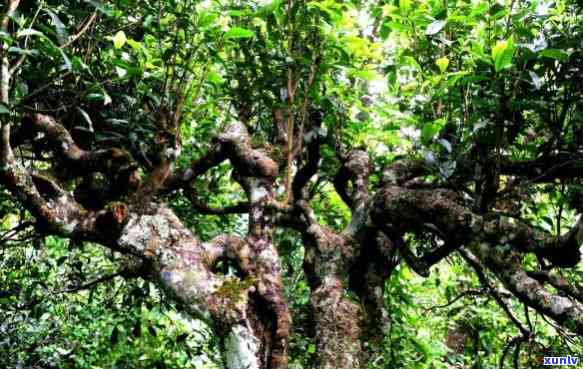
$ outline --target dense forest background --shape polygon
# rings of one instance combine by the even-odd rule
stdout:
[[[0,368],[250,368],[476,368],[537,368],[542,356],[574,355],[583,361],[583,268],[581,258],[583,190],[583,3],[569,0],[510,0],[246,1],[132,0],[100,1],[4,0],[0,8],[2,157],[0,183]],[[164,249],[175,250],[173,241],[191,244],[179,250],[180,267],[169,268]],[[160,223],[181,233],[164,244]],[[147,223],[159,236],[148,238],[138,225]],[[204,263],[192,256],[201,244]]]

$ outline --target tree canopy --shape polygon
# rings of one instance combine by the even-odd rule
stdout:
[[[583,4],[570,0],[380,0],[376,1],[296,0],[157,0],[5,0],[0,9],[0,198],[0,362],[9,368],[205,368],[248,369],[470,368],[539,367],[542,356],[583,355],[583,217]]]

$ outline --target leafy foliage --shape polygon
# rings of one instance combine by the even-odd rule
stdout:
[[[291,110],[295,124],[302,124],[310,107],[326,112],[321,133],[336,145],[350,149],[365,148],[373,159],[374,174],[386,164],[405,156],[421,159],[431,171],[424,182],[454,180],[469,152],[485,168],[499,166],[502,154],[514,160],[534,159],[544,154],[577,153],[583,136],[582,64],[583,16],[580,5],[570,1],[405,0],[393,1],[176,1],[122,0],[114,1],[24,1],[13,21],[14,33],[0,33],[8,58],[19,63],[8,104],[0,104],[2,120],[34,112],[49,112],[66,125],[81,144],[95,149],[115,146],[127,149],[136,160],[148,167],[156,137],[155,112],[184,103],[180,129],[184,149],[176,164],[183,168],[209,150],[213,139],[231,119],[243,120],[253,134],[253,147],[261,147],[283,163],[283,148],[275,144],[278,133],[273,117],[278,109]],[[30,216],[4,191],[0,203],[2,226],[0,268],[0,362],[11,368],[220,368],[219,344],[203,324],[180,316],[149,283],[117,277],[78,291],[66,292],[124,268],[125,258],[88,244],[79,245],[54,238],[39,238],[29,224]],[[481,291],[479,280],[460,258],[452,257],[424,280],[412,274],[408,267],[401,264],[386,283],[385,299],[392,319],[377,361],[369,362],[369,368],[497,368],[501,360],[510,363],[509,342],[520,332],[485,291],[450,302],[466,291]],[[512,197],[498,199],[494,211],[527,220],[557,235],[563,234],[583,207],[581,183],[566,178],[549,184],[515,183],[508,176],[500,181],[509,191],[521,187]],[[299,233],[280,229],[275,236],[286,273],[286,291],[297,323],[291,343],[291,368],[313,368],[315,357],[314,333],[310,327],[309,288],[302,267],[304,251]],[[517,360],[527,367],[544,353],[583,355],[583,342],[513,300],[511,308],[537,335],[516,352]],[[337,231],[345,228],[351,214],[331,184],[341,164],[330,146],[321,149],[320,173],[312,185],[312,206],[319,221]],[[193,212],[183,195],[164,198],[203,241],[226,231],[244,235],[247,224],[245,215],[202,215]],[[193,185],[201,200],[212,206],[233,205],[245,199],[242,188],[227,179],[231,167],[223,165],[209,171]],[[22,159],[42,170],[51,158],[35,158],[33,152],[23,152]],[[563,273],[570,282],[583,284],[582,266]],[[472,188],[463,189],[474,196],[487,181],[478,179]],[[420,252],[431,240],[415,239],[415,245]],[[461,336],[459,345],[449,344],[455,335]],[[373,175],[373,187],[382,179]]]

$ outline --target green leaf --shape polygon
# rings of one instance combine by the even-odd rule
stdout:
[[[307,352],[312,354],[316,352],[316,346],[313,344],[309,344],[307,350]]]
[[[141,43],[134,40],[130,38],[131,39],[127,39],[127,41],[126,41],[129,46],[136,51],[138,51],[142,49],[142,45]]]
[[[202,28],[206,27],[214,23],[215,19],[218,18],[219,14],[215,12],[214,12],[205,11],[200,13],[198,20],[198,26]]]
[[[36,55],[38,54],[38,50],[34,49],[24,49],[17,47],[10,47],[8,50],[9,53],[14,53],[24,55],[33,56],[31,55]]]
[[[239,27],[234,27],[230,29],[225,33],[225,39],[234,39],[253,38],[256,34],[251,30]]]
[[[36,36],[44,36],[44,34],[43,33],[33,29],[29,28],[28,28],[18,32],[17,37]]]
[[[85,98],[88,102],[96,103],[100,103],[104,105],[109,105],[112,101],[111,97],[104,91],[100,93],[91,93],[86,95]]]
[[[447,57],[443,57],[436,60],[436,64],[439,68],[442,73],[445,73],[449,65],[449,60]]]
[[[0,114],[9,114],[10,112],[10,110],[8,108],[5,104],[0,103]]]
[[[542,50],[539,54],[540,56],[558,60],[563,61],[564,61],[568,60],[569,56],[569,54],[562,50],[556,49],[548,48],[544,50]]]
[[[111,16],[111,11],[103,5],[100,1],[96,0],[87,0],[88,3],[94,7],[99,11],[106,15]]]
[[[218,86],[224,83],[224,79],[217,73],[212,71],[208,73],[207,80],[211,83],[216,86]]]
[[[79,107],[77,107],[77,111],[80,113],[83,118],[83,119],[85,122],[85,127],[81,127],[88,131],[91,132],[95,131],[94,130],[92,121],[88,113],[83,109]]]
[[[533,84],[537,90],[540,89],[544,81],[543,82],[543,78],[539,77],[535,72],[531,71],[528,72],[528,73],[531,78]]]
[[[368,81],[376,80],[378,77],[377,71],[373,70],[365,69],[363,70],[354,70],[351,74],[355,77]]]
[[[404,14],[408,13],[411,7],[411,0],[399,0],[399,7],[401,11],[402,14]]]
[[[12,39],[11,35],[6,32],[2,31],[0,31],[0,40],[1,40],[9,44],[13,42],[13,37]]]
[[[512,59],[514,54],[515,48],[513,41],[511,39],[505,40],[498,41],[492,49],[492,58],[494,62],[495,71],[498,72],[508,67],[512,64]]]
[[[421,131],[421,139],[424,144],[428,144],[435,136],[442,129],[446,122],[443,118],[430,123],[426,123],[423,127]]]
[[[52,11],[47,9],[46,11],[49,16],[50,16],[55,27],[57,38],[60,45],[64,44],[68,41],[69,37],[66,27],[57,15]]]
[[[114,47],[117,49],[119,49],[123,47],[127,41],[127,39],[125,33],[122,31],[120,31],[116,33],[116,34],[113,38]]]
[[[245,10],[231,10],[227,12],[228,16],[233,17],[240,17],[248,15],[248,12]]]

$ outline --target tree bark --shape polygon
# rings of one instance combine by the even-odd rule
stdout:
[[[130,214],[114,249],[137,256],[146,263],[147,277],[156,283],[184,309],[195,317],[209,323],[222,340],[227,369],[260,369],[273,367],[268,359],[271,353],[276,332],[266,331],[278,325],[271,321],[272,317],[262,311],[261,303],[266,303],[262,295],[270,292],[268,287],[262,293],[257,291],[256,281],[267,277],[256,274],[253,263],[254,255],[253,247],[246,240],[231,236],[220,236],[207,243],[199,242],[171,211],[163,205],[159,205],[152,214]],[[215,263],[222,257],[233,261],[242,274],[239,278],[226,276],[215,273],[212,269]]]

